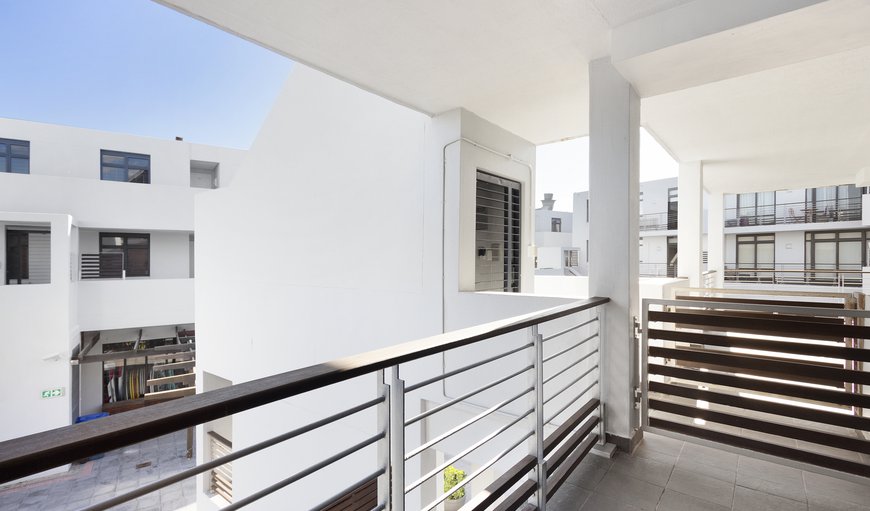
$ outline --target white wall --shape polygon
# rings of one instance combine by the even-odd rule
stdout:
[[[643,194],[642,208],[641,215],[647,214],[666,213],[668,210],[668,189],[678,187],[678,182],[677,178],[668,178],[652,181],[644,182],[640,183],[640,190]]]
[[[150,233],[150,279],[184,279],[189,278],[190,270],[190,249],[189,232],[179,231],[154,231]],[[84,253],[95,254],[100,252],[99,241],[99,233],[104,232],[125,232],[127,231],[80,229],[80,255]]]
[[[184,278],[162,279],[146,279],[132,278],[127,280],[113,279],[89,279],[78,282],[78,320],[82,330],[97,330],[154,326],[159,325],[192,323],[194,319],[194,279]]]
[[[68,216],[12,213],[0,213],[0,222],[13,225],[36,224],[51,226],[51,283],[9,286],[0,286],[0,309],[3,313],[0,323],[0,338],[4,341],[3,355],[0,359],[0,409],[7,420],[0,422],[0,441],[70,424],[71,375],[69,361],[71,348],[78,342],[78,331],[75,320],[70,313],[70,299],[71,289],[70,268],[72,219]],[[64,396],[45,399],[41,398],[41,390],[65,388]]]
[[[791,231],[789,232],[780,232],[775,234],[775,246],[774,261],[777,266],[781,264],[792,265],[797,264],[802,266],[804,262],[805,242],[805,231]]]

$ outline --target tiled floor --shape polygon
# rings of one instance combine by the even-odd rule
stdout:
[[[195,460],[186,458],[186,431],[182,431],[107,453],[102,458],[81,464],[74,464],[69,472],[0,487],[0,510],[24,510],[31,511],[78,510],[131,490],[139,485],[157,480],[193,466]],[[128,511],[139,510],[177,510],[194,503],[196,498],[196,486],[193,477],[112,509]],[[150,464],[136,468],[146,463]]]
[[[776,464],[707,447],[646,433],[642,444],[632,456],[620,454],[611,460],[590,454],[557,493],[547,510],[560,511],[658,510],[663,511],[792,511],[839,511],[870,510],[870,480],[864,485]]]

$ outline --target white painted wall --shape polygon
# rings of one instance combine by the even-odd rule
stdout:
[[[805,231],[791,231],[789,232],[780,232],[775,234],[775,244],[774,261],[777,266],[781,264],[792,265],[794,264],[803,265],[804,261],[805,243]]]
[[[194,318],[194,279],[184,278],[162,279],[132,278],[127,280],[111,279],[90,279],[78,282],[79,322],[82,330],[97,330],[183,324],[192,323]]]
[[[67,425],[70,421],[71,375],[69,362],[70,350],[78,341],[78,330],[75,319],[70,315],[70,297],[71,293],[70,264],[72,219],[66,215],[49,215],[17,213],[0,213],[2,223],[15,225],[34,224],[51,225],[51,284],[0,286],[0,308],[3,312],[0,324],[0,339],[4,340],[3,355],[0,359],[0,409],[8,420],[0,421],[0,441]],[[41,399],[41,390],[64,388],[66,393],[61,397]]]
[[[667,213],[668,209],[668,189],[678,187],[678,178],[663,179],[645,182],[640,183],[640,191],[643,192],[643,201],[641,207],[641,215],[663,213]]]

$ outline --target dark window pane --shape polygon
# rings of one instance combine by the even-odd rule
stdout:
[[[128,175],[129,176],[127,180],[130,182],[141,183],[148,183],[148,176],[147,171],[143,170],[130,169]]]
[[[102,180],[119,181],[127,181],[127,173],[126,169],[121,168],[109,167],[102,167]]]
[[[127,245],[138,245],[143,246],[141,245],[147,246],[149,243],[149,238],[145,236],[128,236],[127,241]]]
[[[29,174],[29,160],[22,158],[11,158],[11,173]]]
[[[130,157],[128,160],[128,164],[130,167],[143,168],[148,168],[150,163],[148,159]]]
[[[119,165],[125,165],[125,157],[116,155],[106,154],[102,154],[102,161],[104,164]]]
[[[5,154],[7,151],[7,145],[2,143],[0,143],[0,154]]]
[[[10,145],[11,151],[12,156],[18,156],[29,157],[29,146],[23,145],[12,144]]]
[[[148,248],[128,248],[127,253],[126,270],[127,268],[127,276],[148,276],[149,272],[149,252]]]
[[[6,158],[1,156],[0,157],[0,172],[7,172],[6,162]]]
[[[101,239],[101,245],[105,247],[108,246],[114,246],[119,247],[123,246],[123,237],[119,236],[103,236]]]

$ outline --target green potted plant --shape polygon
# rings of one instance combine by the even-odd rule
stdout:
[[[466,472],[451,465],[446,468],[443,473],[444,483],[444,492],[449,493],[452,488],[460,483],[466,476]],[[457,511],[465,504],[465,489],[464,487],[452,492],[445,502],[445,511]]]

